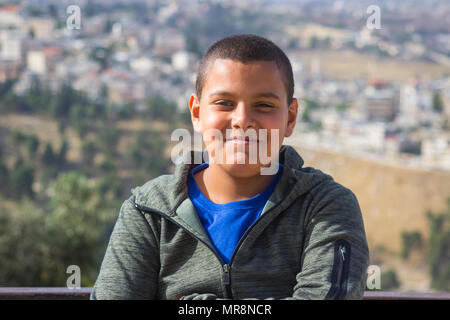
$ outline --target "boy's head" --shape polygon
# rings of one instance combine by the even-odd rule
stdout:
[[[222,39],[211,46],[201,61],[196,86],[197,93],[190,96],[189,104],[194,130],[202,134],[211,162],[215,164],[218,156],[222,168],[235,177],[253,176],[260,173],[262,167],[273,166],[260,156],[263,151],[266,160],[277,154],[284,138],[291,135],[296,122],[298,106],[297,100],[293,96],[294,85],[291,64],[283,51],[270,41],[255,35],[237,35]],[[219,147],[224,151],[216,152]]]
[[[202,90],[207,79],[208,66],[217,59],[229,59],[245,63],[256,61],[272,61],[276,64],[282,75],[282,79],[286,89],[288,106],[293,99],[294,89],[294,81],[291,63],[285,53],[276,45],[271,41],[265,38],[256,35],[248,34],[244,34],[226,37],[213,44],[207,51],[200,61],[196,82],[196,94],[201,101]]]

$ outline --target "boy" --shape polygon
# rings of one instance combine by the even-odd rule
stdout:
[[[202,134],[206,147],[201,164],[192,164],[196,151],[185,152],[181,161],[177,162],[174,174],[160,176],[133,190],[133,195],[123,204],[106,252],[99,275],[91,294],[91,299],[361,299],[364,292],[369,255],[361,213],[357,200],[353,193],[319,170],[303,167],[303,160],[293,148],[282,144],[283,138],[291,135],[296,122],[298,103],[293,96],[294,86],[291,64],[283,51],[267,39],[253,35],[237,35],[222,39],[210,47],[200,63],[195,93],[190,96],[189,104],[194,130]],[[251,159],[250,146],[266,144],[270,163],[262,161],[261,153],[256,159]],[[271,174],[262,174],[264,168],[275,165],[276,171]],[[220,148],[230,157],[225,162],[217,152]],[[219,133],[213,141],[210,132]],[[247,132],[257,133],[250,137]]]

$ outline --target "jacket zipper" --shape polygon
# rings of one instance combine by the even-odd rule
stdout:
[[[225,285],[227,296],[228,297],[231,299],[232,299],[231,285],[230,272],[230,265],[228,264],[224,264],[223,267],[223,272],[224,278],[223,276],[223,281]]]
[[[225,263],[217,252],[214,247],[212,247],[206,242],[199,238],[194,234],[188,230],[183,226],[174,220],[169,216],[163,213],[156,210],[151,210],[147,208],[137,205],[139,204],[134,203],[135,208],[139,210],[150,214],[154,213],[158,214],[176,225],[181,228],[197,240],[201,242],[211,249],[221,264],[223,273],[223,281],[225,285],[227,296],[226,298],[232,299],[231,285],[230,272],[230,265]]]
[[[344,269],[345,257],[346,249],[344,245],[340,245],[338,249],[339,261],[338,275],[337,280],[336,279],[337,284],[341,285],[341,281]]]
[[[228,264],[223,265],[224,277],[224,281],[226,288],[228,296],[232,298],[231,285],[231,265],[237,252],[241,246],[244,240],[257,223],[260,222],[267,213],[271,211],[274,208],[272,208],[266,212],[263,216],[259,216],[257,220],[253,222],[253,224],[248,228],[239,241],[230,259]]]
[[[223,282],[225,286],[227,297],[225,298],[233,299],[231,288],[231,265],[238,250],[246,237],[249,233],[259,221],[266,216],[273,208],[267,211],[262,217],[260,216],[246,231],[239,241],[230,259],[229,263],[225,263],[217,252],[214,247],[212,247],[206,242],[196,236],[180,224],[167,215],[159,211],[139,206],[138,204],[134,203],[134,205],[138,210],[143,211],[149,213],[155,213],[160,215],[172,222],[184,230],[193,237],[197,240],[203,243],[212,250],[215,255],[219,261],[222,265],[223,277]]]
[[[332,272],[332,276],[331,281],[332,282],[330,290],[327,295],[325,299],[342,299],[345,297],[347,290],[347,286],[348,270],[350,255],[350,246],[347,241],[341,239],[336,241],[335,248],[335,260]]]

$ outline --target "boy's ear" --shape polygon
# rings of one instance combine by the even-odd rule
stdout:
[[[189,107],[191,115],[191,119],[193,126],[195,132],[201,133],[200,109],[200,103],[198,98],[196,94],[194,93],[190,95],[189,103]]]
[[[293,98],[291,103],[288,108],[288,117],[287,128],[285,133],[285,137],[288,137],[292,135],[295,126],[297,121],[298,109],[298,100],[295,98]]]

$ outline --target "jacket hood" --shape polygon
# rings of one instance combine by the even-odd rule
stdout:
[[[177,215],[177,209],[181,204],[186,205],[186,199],[188,199],[187,178],[191,169],[199,165],[199,158],[202,164],[207,161],[208,157],[207,151],[191,151],[186,152],[177,159],[175,169],[173,174],[162,175],[149,181],[142,186],[132,189],[134,203],[140,207],[159,212],[171,216]],[[332,180],[332,177],[318,170],[308,167],[303,167],[304,161],[294,148],[288,145],[282,145],[279,152],[279,162],[284,165],[283,172],[275,190],[269,199],[264,209],[262,214],[272,207],[278,204],[282,206],[281,210],[290,205],[295,199],[311,190],[312,188],[326,180]]]

